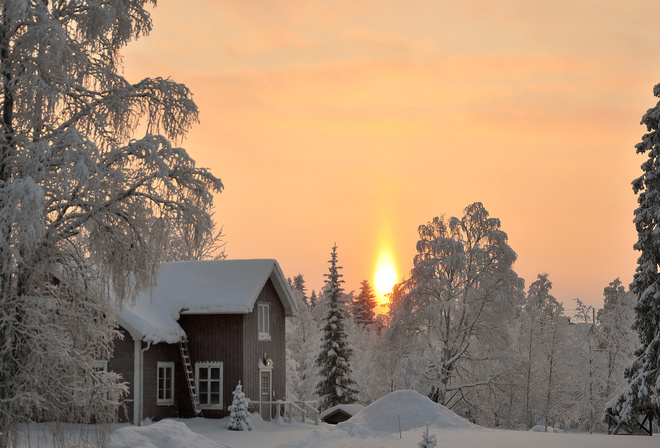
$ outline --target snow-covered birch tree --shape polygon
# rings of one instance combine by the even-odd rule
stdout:
[[[524,374],[523,393],[524,399],[523,408],[523,421],[527,430],[535,425],[537,420],[542,413],[543,405],[543,400],[539,393],[543,388],[542,382],[540,378],[545,372],[542,360],[542,346],[547,344],[546,337],[548,333],[546,329],[548,319],[555,314],[561,306],[557,300],[550,293],[552,285],[548,278],[548,274],[539,274],[536,281],[530,284],[523,309],[520,342],[523,361],[523,370]]]
[[[660,102],[654,107],[649,109],[642,118],[641,123],[646,126],[648,132],[636,146],[636,154],[646,154],[647,158],[641,166],[643,174],[632,182],[633,191],[637,194],[639,207],[634,212],[634,223],[639,237],[633,248],[640,252],[636,269],[630,289],[638,298],[635,308],[636,318],[633,327],[638,333],[641,346],[635,353],[636,358],[626,369],[626,376],[629,381],[628,387],[614,398],[608,405],[612,411],[628,421],[634,421],[638,416],[650,414],[660,425],[660,236]],[[656,84],[653,90],[653,95],[660,98],[660,84]]]
[[[0,3],[0,446],[15,447],[18,424],[32,420],[112,422],[124,389],[119,378],[96,368],[95,360],[108,359],[116,333],[109,297],[119,306],[130,301],[135,292],[153,287],[170,234],[182,235],[194,245],[213,235],[212,194],[221,190],[222,182],[205,169],[197,168],[186,151],[171,144],[181,140],[197,120],[198,112],[189,89],[171,80],[159,78],[130,82],[120,74],[120,49],[130,41],[149,33],[152,25],[146,6],[156,0],[42,0],[7,0]],[[142,125],[146,135],[133,134]]]
[[[311,310],[305,300],[302,291],[294,287],[292,291],[298,306],[299,314],[294,317],[288,317],[286,321],[287,369],[291,369],[287,374],[287,394],[291,399],[308,401],[317,399],[315,388],[318,381],[318,369],[315,364],[317,354],[321,339],[320,326],[314,318]]]
[[[604,381],[603,392],[605,401],[609,401],[615,392],[625,389],[626,383],[623,373],[625,368],[633,358],[633,354],[637,344],[635,332],[632,328],[635,316],[634,309],[636,298],[632,292],[626,291],[621,281],[617,278],[604,288],[604,307],[597,312],[598,330],[598,350],[604,355],[605,361]],[[603,410],[602,406],[599,411]]]
[[[408,344],[402,344],[412,349],[402,361],[403,369],[419,372],[424,369],[422,383],[428,385],[431,399],[442,404],[448,404],[448,392],[457,397],[465,397],[459,391],[474,386],[485,385],[494,378],[490,375],[480,378],[471,377],[474,367],[467,367],[467,363],[482,363],[494,359],[483,348],[479,349],[484,356],[478,356],[477,345],[502,345],[508,336],[507,322],[513,318],[512,303],[521,282],[512,267],[517,255],[507,243],[507,234],[501,230],[499,219],[492,218],[481,203],[475,203],[466,207],[463,218],[435,218],[427,224],[419,227],[420,238],[410,278],[396,287],[392,299],[391,328],[397,328],[396,332],[389,332],[391,338],[409,338]]]
[[[356,390],[354,388],[355,381],[350,377],[352,372],[350,361],[352,350],[348,343],[345,325],[346,313],[346,305],[343,301],[342,274],[338,273],[341,267],[337,265],[337,246],[334,244],[331,255],[329,273],[325,274],[327,278],[324,290],[324,304],[327,309],[320,350],[316,359],[316,363],[319,368],[320,380],[316,388],[320,401],[320,408],[323,410],[339,404],[349,404],[355,401]]]

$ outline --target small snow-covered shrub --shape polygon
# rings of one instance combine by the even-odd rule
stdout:
[[[228,425],[228,429],[233,430],[244,431],[253,430],[250,413],[248,411],[249,400],[242,391],[242,385],[239,383],[233,393],[233,400],[232,405],[228,408],[230,412],[230,420]]]

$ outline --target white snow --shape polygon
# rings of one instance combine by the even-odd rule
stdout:
[[[163,420],[150,426],[136,427],[122,425],[113,434],[108,448],[217,448],[354,448],[403,448],[416,447],[422,438],[425,428],[418,427],[398,434],[376,433],[372,435],[354,434],[334,425],[323,424],[316,426],[312,423],[273,424],[262,420],[255,414],[253,418],[254,431],[232,431],[226,428],[229,418],[217,420],[199,418],[180,420]],[[602,434],[562,434],[486,429],[476,426],[469,428],[444,428],[429,424],[429,433],[437,435],[438,447],[465,448],[483,447],[494,448],[621,448],[658,448],[660,441],[660,436],[610,436]],[[42,448],[52,448],[52,438],[47,437],[49,424],[31,424],[30,429],[30,440],[25,439],[20,448],[35,446]],[[85,444],[79,441],[79,430],[77,425],[71,425],[67,446],[76,447],[95,446],[93,442]]]
[[[125,427],[114,431],[110,442],[106,448],[210,448],[214,447],[221,448],[230,448],[225,445],[218,442],[215,442],[204,436],[192,432],[185,423],[171,420],[164,420],[148,426],[136,427]]]
[[[391,393],[374,402],[345,422],[339,423],[338,427],[356,435],[371,435],[379,433],[398,433],[400,423],[401,431],[408,431],[415,428],[421,428],[425,426],[427,421],[431,426],[447,429],[472,429],[477,427],[448,409],[413,390],[399,390]]]
[[[176,343],[184,337],[185,333],[177,322],[181,314],[246,314],[252,311],[259,294],[269,277],[283,298],[287,315],[296,314],[297,310],[286,280],[276,260],[270,259],[253,259],[251,260],[220,260],[177,262],[163,264],[156,288],[150,293],[144,293],[139,296],[133,306],[127,306],[117,312],[118,323],[132,334],[148,342],[156,343],[161,342]]]

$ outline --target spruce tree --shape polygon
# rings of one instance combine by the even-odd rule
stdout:
[[[428,426],[428,422],[427,421],[425,432],[424,432],[422,437],[423,437],[422,441],[418,442],[418,447],[421,448],[435,448],[437,443],[437,438],[435,434],[429,434]]]
[[[302,295],[302,298],[305,304],[309,307],[309,300],[306,294],[306,289],[305,282],[304,278],[302,274],[298,274],[298,275],[294,277],[293,281],[291,283],[292,289],[299,291]]]
[[[233,399],[232,404],[227,408],[230,412],[230,420],[228,424],[228,429],[232,430],[243,431],[252,430],[253,428],[250,415],[248,411],[249,402],[242,390],[242,386],[239,380],[239,383],[233,393]]]
[[[315,308],[318,303],[318,298],[316,294],[315,290],[313,290],[309,300],[309,305],[310,309],[311,309]]]
[[[368,280],[363,280],[361,283],[361,288],[360,293],[354,300],[351,307],[353,318],[357,324],[364,328],[375,323],[375,314],[374,309],[377,307],[376,296]]]
[[[320,409],[324,410],[339,404],[349,404],[354,402],[357,391],[353,388],[354,382],[351,377],[352,370],[350,364],[352,350],[349,345],[345,328],[345,305],[342,300],[343,292],[341,275],[339,272],[340,266],[337,266],[337,248],[336,243],[332,249],[329,272],[325,275],[327,279],[324,293],[327,310],[321,345],[316,361],[321,379],[317,385],[316,390],[320,398]]]
[[[638,332],[641,347],[635,352],[636,359],[624,370],[629,382],[628,387],[611,402],[612,412],[619,415],[626,421],[632,421],[641,415],[653,414],[660,424],[660,384],[657,379],[660,372],[660,274],[659,271],[660,263],[660,102],[643,116],[641,123],[646,125],[648,132],[636,146],[636,153],[646,154],[647,158],[641,166],[643,174],[632,182],[633,191],[637,194],[639,207],[634,212],[634,222],[638,235],[638,239],[633,248],[641,252],[630,289],[638,298],[635,308],[636,318],[632,328]],[[660,83],[654,87],[654,96],[660,97]]]

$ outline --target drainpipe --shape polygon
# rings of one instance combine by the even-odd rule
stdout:
[[[143,419],[143,362],[144,352],[148,350],[151,345],[151,341],[148,342],[146,347],[142,348],[142,339],[134,339],[134,407],[133,405],[134,412],[134,420],[133,424],[136,426],[140,426]]]

